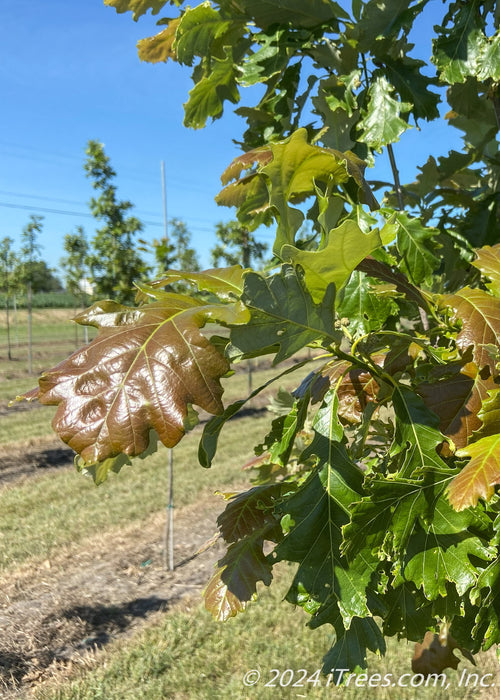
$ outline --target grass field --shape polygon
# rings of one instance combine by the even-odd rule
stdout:
[[[50,626],[51,634],[37,640],[11,626],[9,633],[22,639],[10,648],[5,635],[0,644],[0,679],[4,668],[4,687],[17,687],[17,696],[51,700],[96,700],[186,698],[320,698],[335,695],[351,699],[362,693],[379,699],[436,698],[496,698],[493,688],[457,687],[457,675],[449,669],[449,688],[375,687],[339,687],[314,673],[331,642],[328,627],[313,631],[306,628],[307,615],[281,602],[294,568],[281,565],[275,586],[265,590],[247,612],[223,625],[213,622],[200,603],[199,586],[191,597],[183,598],[165,612],[151,614],[131,632],[126,626],[105,642],[100,650],[71,656],[71,662],[53,660],[46,650],[62,646],[69,623],[64,616],[70,602],[77,607],[92,594],[92,610],[99,610],[100,596],[113,598],[113,575],[103,576],[101,562],[112,555],[121,532],[125,559],[135,561],[126,548],[130,533],[139,538],[164,520],[167,486],[167,452],[163,448],[146,461],[137,460],[96,489],[92,482],[68,466],[33,471],[0,488],[0,627],[3,613],[26,610],[35,589],[42,607],[45,594],[61,598],[60,619],[52,620],[53,612],[40,617],[40,626]],[[197,462],[198,427],[175,448],[175,506],[180,518],[185,513],[188,525],[182,532],[198,531],[208,503],[223,508],[213,496],[215,490],[230,491],[244,486],[249,477],[240,468],[252,455],[252,445],[262,440],[267,431],[269,416],[257,410],[247,417],[230,422],[222,432],[221,449],[213,469],[203,470]],[[14,454],[21,465],[24,452],[42,450],[52,443],[50,423],[54,408],[23,405],[25,410],[7,408],[7,400],[32,387],[36,378],[27,374],[26,348],[22,339],[22,311],[19,315],[19,345],[13,348],[15,360],[9,362],[5,351],[5,327],[0,324],[0,476],[2,458]],[[35,364],[37,373],[64,358],[77,343],[67,310],[35,311]],[[372,654],[368,673],[398,676],[409,672],[413,646],[389,639],[387,656],[382,660]],[[249,381],[244,367],[227,384],[226,402],[242,397]],[[479,674],[492,673],[500,684],[493,652],[478,656]],[[253,382],[256,387],[274,375],[267,363],[256,367]],[[259,669],[262,680],[253,687],[245,687],[241,679],[249,669]],[[309,370],[303,369],[285,379],[290,389]],[[171,592],[168,576],[163,583],[159,572],[162,594],[168,598]],[[274,669],[289,672],[273,681]],[[198,534],[202,540],[213,534],[211,530]],[[306,669],[309,682],[303,680],[299,669]],[[105,614],[113,616],[113,605],[107,605]],[[81,566],[80,578],[69,579]],[[145,597],[138,583],[136,596]],[[16,682],[9,686],[9,669]]]

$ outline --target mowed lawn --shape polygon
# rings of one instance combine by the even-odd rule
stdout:
[[[187,599],[165,613],[158,613],[132,636],[112,642],[105,649],[87,656],[84,663],[64,667],[48,682],[30,689],[26,696],[46,700],[96,700],[186,698],[323,698],[335,696],[355,699],[363,693],[369,698],[404,700],[411,698],[497,698],[495,688],[478,688],[472,679],[468,685],[458,686],[458,675],[448,668],[447,687],[412,687],[407,676],[403,686],[396,684],[400,676],[410,673],[413,645],[389,639],[387,656],[382,660],[370,653],[368,673],[372,683],[339,688],[333,680],[316,673],[332,640],[329,626],[314,630],[306,628],[307,614],[282,601],[293,576],[294,566],[280,565],[272,588],[260,587],[259,599],[249,605],[247,612],[224,624],[214,622],[197,597]],[[103,538],[117,526],[146,521],[152,514],[164,511],[168,484],[166,451],[163,447],[153,456],[124,469],[97,489],[90,480],[67,468],[41,473],[3,487],[0,492],[0,567],[4,575],[47,559],[65,548],[83,546],[86,538],[97,533]],[[268,429],[270,415],[264,411],[230,422],[222,432],[219,454],[212,469],[204,470],[197,462],[199,426],[176,447],[174,453],[176,508],[195,504],[218,490],[229,491],[249,480],[240,467],[253,455],[253,445],[261,442]],[[34,366],[37,373],[65,358],[84,338],[77,338],[67,310],[37,310],[34,314]],[[24,444],[50,439],[53,407],[34,407],[21,411],[2,411],[0,418],[0,447],[5,450],[22,450]],[[0,405],[36,384],[36,377],[27,375],[27,352],[21,324],[23,312],[19,312],[18,345],[13,334],[13,361],[6,359],[5,325],[0,325]],[[492,652],[479,656],[477,670],[468,662],[460,664],[459,674],[464,667],[482,677],[489,672],[500,683],[497,663]],[[226,402],[243,397],[249,383],[245,367],[227,381]],[[267,364],[255,367],[252,381],[254,388],[271,378],[275,372]],[[293,388],[308,370],[303,368],[274,385]],[[258,670],[261,679],[252,687],[242,683],[246,672]],[[385,674],[392,674],[390,686],[382,685]]]

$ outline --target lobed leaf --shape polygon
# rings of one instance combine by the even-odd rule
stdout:
[[[331,342],[340,341],[341,333],[334,329],[334,303],[335,291],[333,285],[328,289],[320,304],[314,303],[299,273],[290,265],[283,265],[282,272],[266,279],[259,274],[251,272],[246,275],[242,300],[251,313],[249,322],[244,326],[232,328],[231,343],[240,354],[252,356],[266,352],[276,352],[273,364],[279,363],[310,343],[320,340]]]
[[[225,556],[219,561],[217,570],[209,582],[204,592],[205,606],[217,621],[225,621],[245,609],[248,602],[256,597],[256,583],[261,580],[265,585],[270,585],[272,578],[272,566],[263,554],[262,546],[264,533],[255,532],[250,536],[233,544],[229,547]]]
[[[224,50],[224,58],[213,57],[210,72],[202,77],[189,92],[189,99],[185,106],[184,125],[195,129],[204,128],[208,117],[215,119],[222,115],[224,102],[228,100],[234,104],[239,101],[239,93],[236,82],[236,72],[230,48]]]
[[[338,227],[328,232],[325,238],[325,243],[316,251],[300,250],[291,245],[284,245],[279,256],[285,261],[299,264],[304,271],[304,278],[308,289],[315,302],[322,299],[329,284],[334,283],[337,292],[343,287],[358,264],[366,257],[383,244],[378,229],[374,229],[366,235],[355,221],[346,220]]]
[[[148,446],[150,429],[154,429],[163,444],[171,448],[183,437],[189,405],[194,403],[213,415],[223,411],[220,379],[228,370],[228,362],[199,330],[209,319],[227,322],[244,322],[248,315],[241,305],[203,305],[188,296],[165,294],[161,300],[136,308],[125,307],[110,301],[94,305],[75,320],[100,328],[97,338],[40,377],[38,395],[40,403],[58,406],[53,422],[54,431],[79,454],[86,463],[93,464],[123,453],[129,456],[141,455]]]
[[[464,354],[468,347],[472,346],[474,361],[480,370],[487,366],[492,376],[498,375],[496,367],[496,356],[492,349],[499,346],[500,326],[500,299],[491,295],[480,289],[473,289],[466,287],[451,295],[441,295],[439,299],[442,304],[451,307],[453,311],[453,319],[461,321],[462,327],[455,341]]]
[[[158,14],[163,7],[167,4],[179,6],[183,0],[104,0],[104,4],[107,6],[114,7],[117,13],[122,13],[130,11],[133,12],[133,19],[136,21],[150,10],[153,15]]]
[[[195,56],[203,57],[211,55],[214,41],[225,34],[234,23],[230,20],[225,20],[208,0],[193,8],[187,8],[183,14],[176,29],[175,42],[175,48],[177,59],[180,63],[191,66]]]
[[[390,317],[399,315],[399,308],[392,294],[383,294],[379,292],[381,285],[373,283],[361,270],[355,270],[351,275],[340,296],[340,300],[337,306],[337,312],[339,316],[349,319],[349,331],[352,335],[359,334],[364,334],[381,329]]]
[[[393,88],[384,77],[378,76],[368,90],[369,101],[366,110],[366,115],[359,122],[357,127],[359,132],[358,139],[380,153],[383,147],[399,140],[400,135],[410,127],[407,122],[400,118],[400,113],[410,111],[412,104],[395,100],[391,95]]]
[[[161,288],[181,280],[195,284],[200,291],[207,291],[213,293],[221,300],[230,301],[240,297],[243,290],[243,278],[245,270],[239,265],[235,265],[227,268],[218,268],[201,271],[184,271],[168,270],[163,278],[154,282],[151,286],[153,295]]]
[[[492,246],[485,246],[476,251],[476,259],[472,261],[472,265],[479,269],[483,275],[491,281],[487,285],[491,293],[495,296],[500,296],[500,244]]]
[[[138,41],[137,45],[139,58],[143,61],[151,63],[165,62],[171,59],[176,61],[177,55],[174,46],[176,32],[180,22],[180,17],[169,21],[168,27],[155,35]]]
[[[447,582],[453,582],[460,596],[473,587],[479,577],[478,560],[487,561],[496,556],[496,548],[486,546],[481,539],[467,532],[450,535],[438,535],[419,529],[410,540],[402,568],[401,577],[415,583],[417,587],[421,587],[427,599],[434,600],[440,596],[447,596]]]
[[[475,363],[470,362],[463,366],[447,366],[440,368],[434,373],[437,381],[439,374],[447,374],[446,378],[439,381],[423,382],[416,388],[428,408],[439,416],[439,426],[442,433],[453,440],[454,445],[459,448],[463,447],[467,444],[473,433],[481,428],[482,420],[480,416],[481,408],[489,390],[494,389],[496,385],[491,378],[488,371],[479,372]]]
[[[500,484],[500,434],[495,434],[481,438],[481,439],[456,452],[458,457],[470,457],[470,461],[450,483],[448,487],[448,497],[453,507],[458,511],[477,505],[480,498],[488,501],[494,494],[496,485]]]
[[[411,218],[405,213],[398,213],[396,217],[399,227],[397,234],[397,248],[402,258],[401,268],[407,275],[410,281],[417,285],[429,280],[433,272],[440,266],[440,260],[435,253],[437,247],[434,239],[439,231],[423,225],[417,218]]]
[[[265,29],[276,24],[291,25],[295,27],[313,28],[322,23],[330,23],[337,18],[349,19],[349,15],[342,8],[339,4],[330,0],[309,0],[307,6],[300,0],[260,0],[226,0],[233,11],[239,12],[244,16],[254,21],[257,26]]]

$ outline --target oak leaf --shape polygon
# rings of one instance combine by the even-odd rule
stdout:
[[[500,435],[496,434],[481,438],[476,442],[456,452],[458,457],[470,457],[471,459],[458,475],[453,478],[448,487],[448,497],[453,507],[458,511],[477,504],[480,498],[488,501],[494,493],[496,485],[500,484]]]
[[[223,390],[219,380],[228,371],[229,363],[200,331],[208,319],[215,317],[222,322],[244,322],[248,315],[242,304],[204,305],[188,296],[164,293],[161,300],[135,308],[127,307],[108,301],[98,303],[75,319],[80,323],[99,327],[99,334],[93,341],[41,376],[36,396],[42,404],[59,406],[53,421],[54,431],[89,464],[122,454],[130,456],[140,455],[148,448],[150,430],[154,430],[164,445],[172,448],[184,435],[189,405],[194,404],[215,415],[224,411],[221,399]],[[22,398],[34,399],[35,394],[31,392]]]

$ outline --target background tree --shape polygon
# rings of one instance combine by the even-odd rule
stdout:
[[[21,251],[21,260],[20,277],[23,283],[26,287],[27,295],[28,329],[28,372],[32,374],[32,300],[33,284],[41,249],[37,240],[43,229],[43,216],[31,215],[29,223],[24,227],[21,237],[22,244]]]
[[[55,269],[49,267],[45,260],[36,260],[31,263],[31,285],[33,294],[36,294],[44,292],[62,292],[64,288],[61,281],[57,275]],[[18,272],[22,277],[25,273],[24,266],[22,265],[18,267]]]
[[[88,292],[87,287],[89,283],[90,270],[88,265],[89,249],[89,245],[83,227],[78,226],[75,232],[66,234],[64,241],[64,249],[67,255],[61,259],[61,265],[65,271],[65,281],[66,287],[74,296],[83,308],[87,305]],[[88,342],[88,337],[87,326],[84,329],[84,343]],[[78,345],[78,326],[75,326],[75,336],[76,342]]]
[[[16,287],[15,276],[15,269],[18,261],[15,253],[13,249],[13,239],[6,237],[0,243],[0,289],[5,296],[6,325],[7,335],[8,359],[12,360],[11,342],[10,333],[10,315],[9,308],[11,295]]]
[[[219,267],[221,263],[229,266],[239,264],[246,268],[253,267],[257,269],[262,265],[267,248],[266,244],[258,242],[253,234],[249,232],[247,228],[238,222],[233,220],[226,223],[220,222],[216,225],[215,232],[218,242],[211,250],[211,260],[214,267]]]
[[[195,271],[201,269],[196,251],[191,244],[191,234],[183,220],[176,218],[172,218],[168,224],[168,239],[164,236],[159,240],[155,239],[152,243],[157,267],[157,274],[160,276],[170,269]]]
[[[149,268],[137,251],[136,236],[142,229],[142,223],[135,217],[126,215],[133,206],[131,202],[118,199],[116,187],[113,183],[116,174],[111,166],[109,157],[105,154],[103,144],[90,139],[86,149],[87,159],[84,166],[87,176],[91,179],[93,188],[101,193],[99,197],[90,199],[90,210],[97,220],[104,222],[104,226],[98,230],[92,241],[92,249],[88,259],[91,275],[91,280],[95,287],[95,293],[124,302],[131,302],[135,295],[133,283],[148,275]]]

